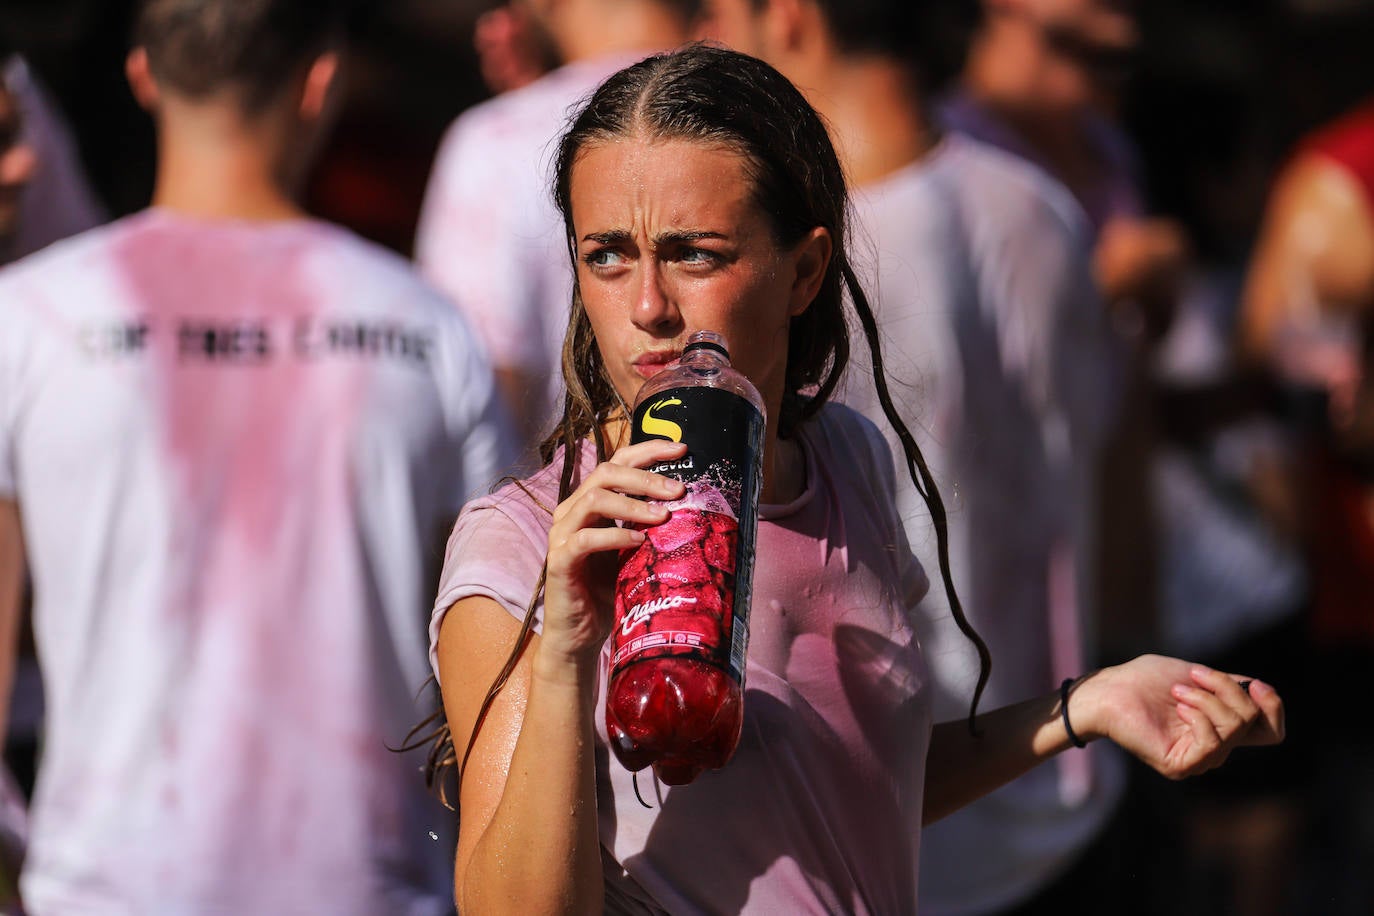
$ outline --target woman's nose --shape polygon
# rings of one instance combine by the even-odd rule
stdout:
[[[641,261],[642,265],[633,313],[634,323],[642,329],[659,336],[676,332],[681,322],[681,314],[665,282],[665,278],[658,264],[651,257]]]

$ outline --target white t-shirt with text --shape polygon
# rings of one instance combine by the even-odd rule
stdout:
[[[18,500],[34,587],[36,639],[49,703],[23,890],[32,914],[439,914],[451,911],[450,814],[427,795],[416,756],[391,751],[425,712],[427,614],[444,534],[465,499],[489,490],[511,454],[490,368],[449,304],[417,280],[404,262],[342,230],[309,219],[276,223],[202,222],[153,209],[66,241],[0,272],[0,497]]]

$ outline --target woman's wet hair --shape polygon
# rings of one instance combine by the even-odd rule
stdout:
[[[970,708],[970,728],[991,667],[989,652],[963,614],[950,574],[945,510],[929,470],[914,439],[892,404],[883,371],[878,329],[871,308],[847,256],[848,194],[841,165],[821,118],[794,86],[771,66],[752,57],[709,44],[698,44],[636,63],[605,80],[576,115],[557,147],[554,196],[564,221],[570,258],[575,262],[576,244],[571,203],[571,178],[584,151],[602,145],[637,138],[695,143],[731,151],[744,157],[756,204],[767,214],[777,244],[783,248],[796,244],[818,226],[830,231],[834,253],[815,300],[791,322],[779,436],[789,438],[830,399],[849,362],[851,317],[868,344],[879,402],[903,446],[908,472],[927,505],[937,534],[940,570],[954,620],[978,649],[982,672]],[[616,444],[605,441],[605,422],[629,412],[607,375],[575,280],[569,328],[562,351],[562,369],[567,388],[562,418],[539,450],[546,465],[561,455],[559,503],[571,494],[582,440],[593,438],[599,462],[606,460]],[[491,686],[462,754],[457,753],[441,709],[416,730],[438,725],[414,743],[430,745],[428,775],[433,785],[448,768],[457,767],[460,777],[486,713],[516,665],[530,635],[543,587],[542,574],[505,667]]]
[[[134,44],[147,50],[151,71],[161,84],[193,100],[233,92],[246,112],[253,114],[265,109],[316,56],[341,40],[357,0],[144,0],[139,5],[133,33]]]

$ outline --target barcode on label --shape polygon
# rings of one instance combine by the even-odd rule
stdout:
[[[748,640],[748,625],[746,620],[739,615],[733,615],[731,630],[731,646],[729,664],[731,672],[743,686],[744,680],[744,674]]]

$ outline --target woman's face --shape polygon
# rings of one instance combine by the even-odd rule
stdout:
[[[830,254],[830,234],[819,227],[791,249],[778,246],[767,215],[756,205],[744,158],[731,150],[684,141],[634,137],[583,147],[571,171],[570,195],[581,296],[610,379],[626,403],[631,403],[643,382],[679,356],[691,332],[702,330],[721,332],[729,345],[733,365],[756,384],[769,408],[769,418],[776,417],[784,386],[789,320],[809,306],[820,285]]]

